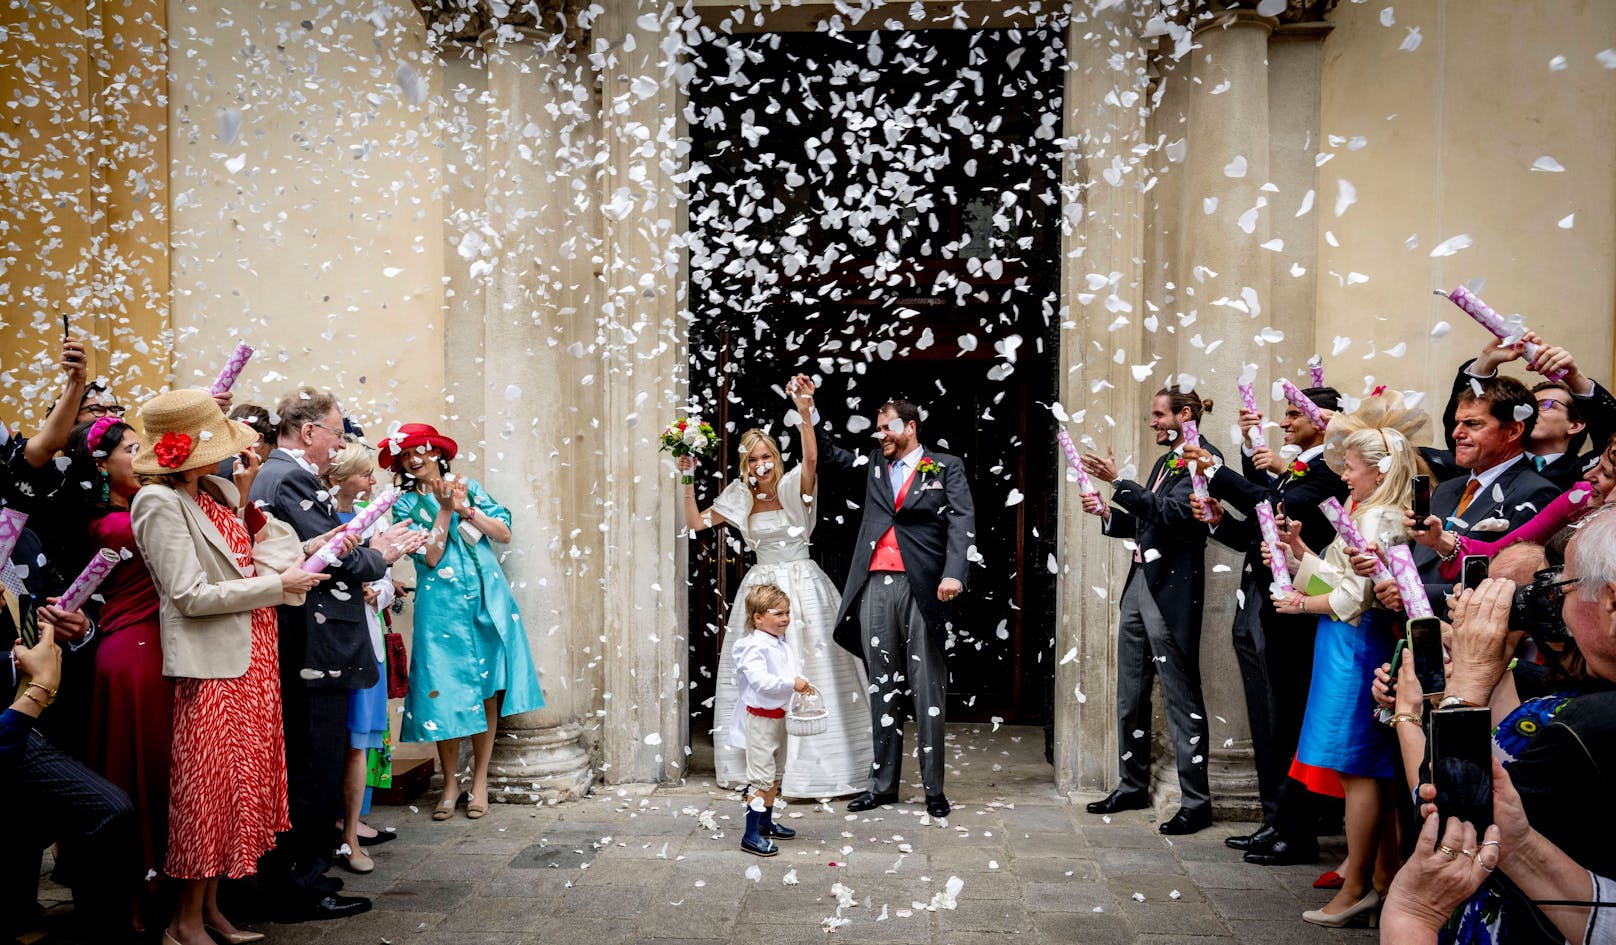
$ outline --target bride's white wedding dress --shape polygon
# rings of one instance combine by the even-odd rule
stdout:
[[[829,714],[829,728],[824,733],[806,737],[788,736],[780,792],[791,797],[831,797],[865,791],[873,759],[866,678],[861,662],[832,641],[832,623],[841,603],[836,586],[809,556],[809,539],[816,519],[813,496],[802,496],[800,466],[783,476],[779,486],[782,509],[753,513],[751,492],[741,480],[732,481],[713,505],[756,555],[756,564],[747,571],[733,601],[720,654],[716,683],[714,743],[717,782],[734,787],[746,783],[744,746],[729,747],[725,735],[737,696],[731,650],[745,632],[744,598],[758,584],[776,584],[790,596],[792,616],[784,638],[800,662],[800,675],[816,687]]]

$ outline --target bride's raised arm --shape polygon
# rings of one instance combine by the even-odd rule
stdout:
[[[727,524],[727,518],[711,508],[704,511],[699,509],[697,502],[693,483],[682,484],[684,518],[686,526],[693,532],[699,532],[713,526]],[[692,470],[696,465],[695,457],[687,455],[678,458],[675,463],[681,472]]]
[[[800,483],[800,491],[803,498],[811,501],[815,491],[818,456],[818,446],[813,420],[814,403],[812,383],[803,379],[798,381],[792,392],[792,399],[799,416],[798,429],[802,448]]]

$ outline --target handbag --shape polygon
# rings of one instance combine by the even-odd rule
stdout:
[[[388,630],[383,636],[387,678],[387,699],[405,698],[408,688],[408,657],[401,633]],[[384,611],[383,618],[388,627],[392,627],[390,617]]]

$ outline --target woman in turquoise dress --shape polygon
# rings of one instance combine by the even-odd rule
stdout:
[[[427,544],[414,555],[417,578],[413,643],[401,736],[405,742],[436,742],[444,776],[443,794],[431,817],[447,821],[461,799],[458,739],[471,736],[474,754],[466,817],[477,820],[487,812],[488,770],[499,718],[540,709],[544,702],[518,606],[491,543],[511,541],[511,515],[474,481],[450,474],[450,462],[458,452],[455,442],[426,424],[406,424],[380,445],[379,460],[405,492],[392,509],[395,521],[408,522],[428,534]]]

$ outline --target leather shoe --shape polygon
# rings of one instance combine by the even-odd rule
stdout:
[[[1251,835],[1232,836],[1225,839],[1225,844],[1228,848],[1244,851],[1265,849],[1280,838],[1276,828],[1265,824]]]
[[[846,809],[850,812],[860,812],[870,810],[885,805],[897,803],[899,797],[896,793],[879,795],[866,791],[848,803]]]
[[[943,793],[926,796],[926,810],[931,817],[940,819],[945,818],[951,813],[952,805]]]
[[[1243,861],[1257,865],[1272,866],[1316,863],[1319,855],[1317,844],[1299,844],[1278,840],[1261,850],[1251,850],[1244,853]]]
[[[308,900],[300,905],[288,908],[276,916],[276,921],[285,924],[352,917],[370,911],[372,904],[370,899],[361,897],[352,897],[330,894],[315,900]]]
[[[326,894],[334,894],[340,892],[344,886],[344,880],[339,877],[324,875],[317,878],[313,884],[315,888]]]
[[[1103,800],[1086,804],[1086,810],[1092,814],[1109,814],[1121,811],[1148,808],[1151,804],[1148,796],[1144,791],[1126,792],[1119,787]]]
[[[1210,826],[1213,820],[1210,810],[1205,808],[1194,811],[1182,808],[1171,819],[1159,825],[1158,829],[1161,834],[1168,835],[1186,835],[1195,833]]]

